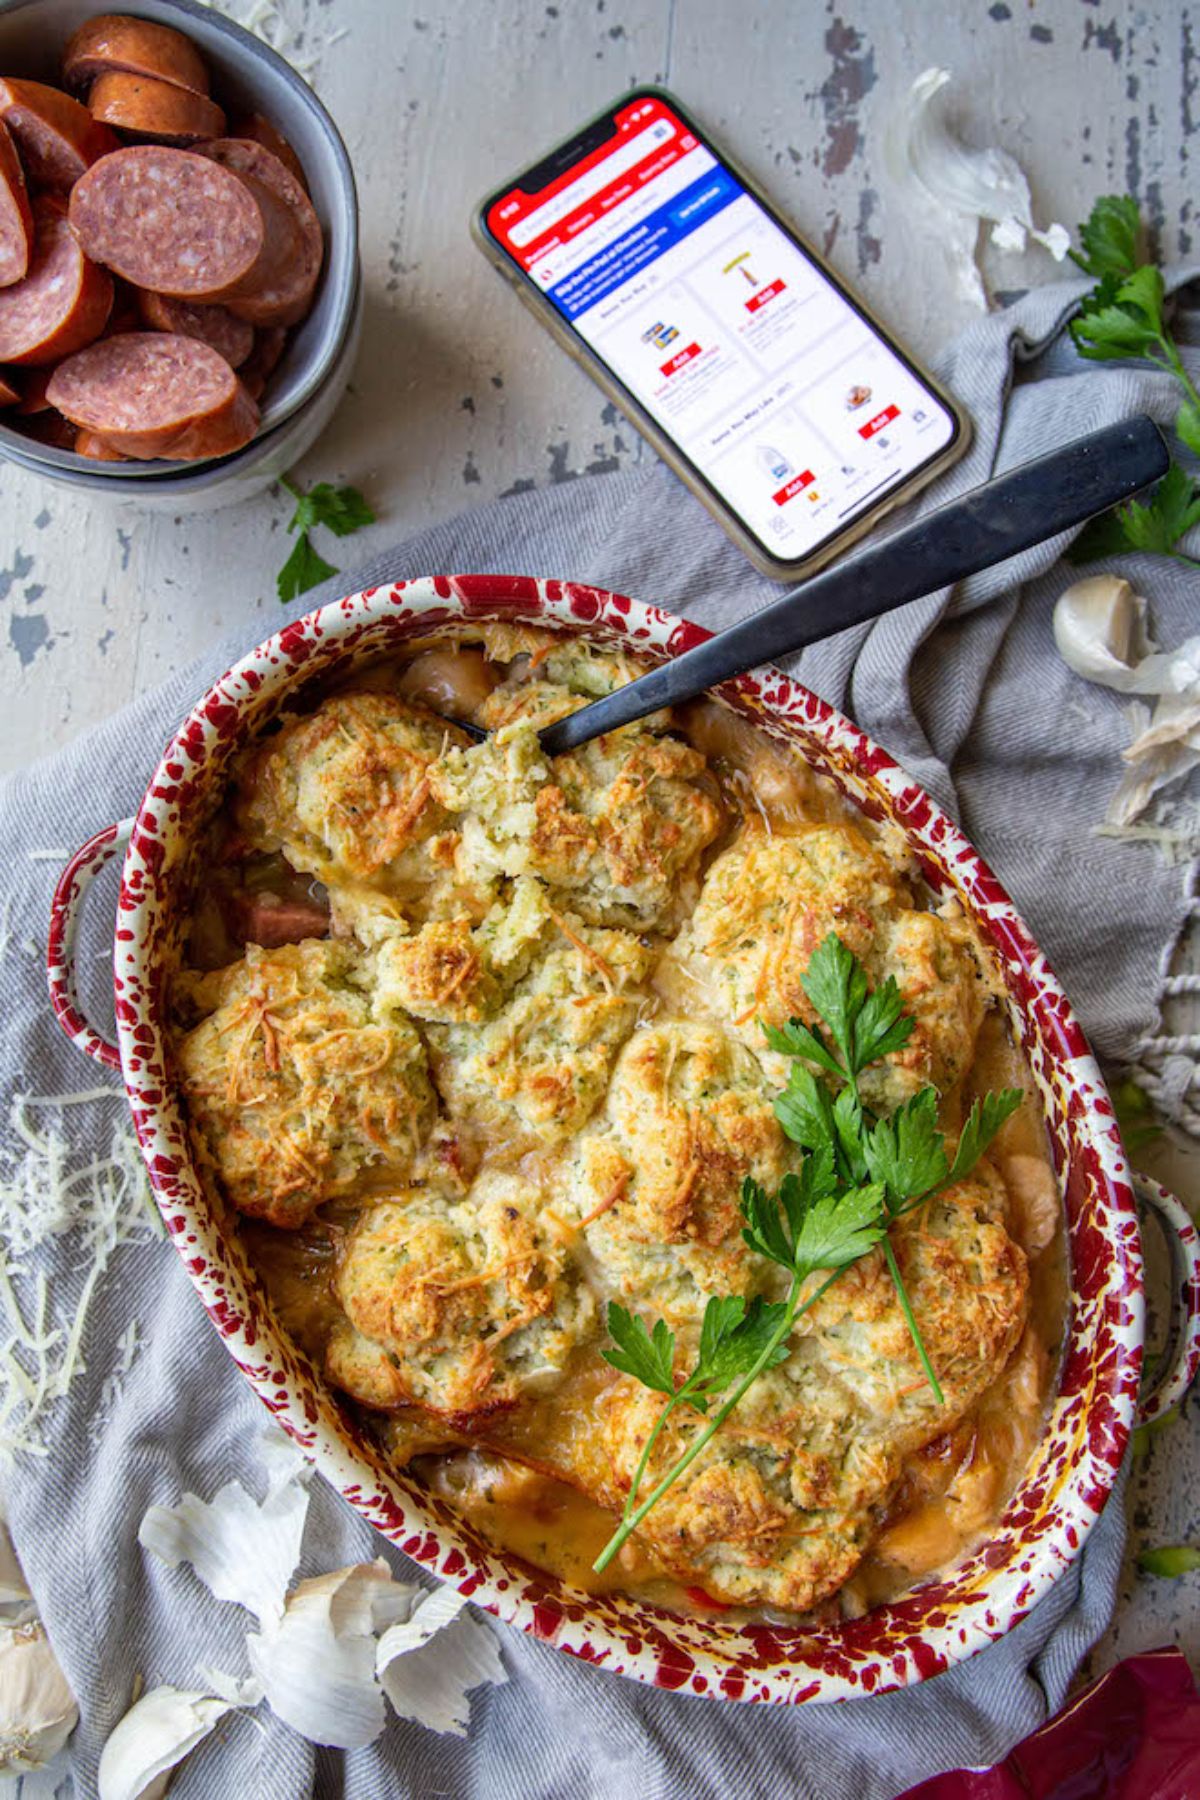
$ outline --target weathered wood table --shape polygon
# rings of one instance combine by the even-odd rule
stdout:
[[[222,0],[234,17],[252,16],[311,77],[344,131],[359,178],[367,313],[359,373],[332,427],[298,471],[298,479],[352,480],[372,498],[379,522],[341,550],[354,562],[461,508],[511,491],[618,469],[650,452],[505,289],[468,238],[467,217],[476,198],[635,82],[659,80],[675,89],[919,355],[929,356],[974,315],[955,294],[934,233],[905,206],[883,162],[885,125],[914,77],[932,64],[952,71],[953,111],[968,144],[999,144],[1017,155],[1030,178],[1038,223],[1077,224],[1099,192],[1137,194],[1166,260],[1194,251],[1194,203],[1200,167],[1200,0],[966,0],[952,8],[901,0],[749,0],[521,0],[503,7],[436,0]],[[290,502],[276,493],[213,515],[141,518],[112,514],[0,464],[0,768],[46,753],[127,702],[220,635],[240,628],[248,646],[275,627],[274,575],[286,553]],[[1117,1622],[1095,1663],[1173,1638],[1200,1655],[1196,1576],[1175,1584],[1138,1579],[1131,1566]],[[1195,1492],[1167,1433],[1134,1483],[1135,1538],[1173,1542],[1198,1532]],[[1056,277],[1050,256],[1040,249],[1021,257],[987,255],[988,276],[1000,296]],[[1157,1163],[1193,1199],[1200,1183],[1187,1158],[1167,1150]]]

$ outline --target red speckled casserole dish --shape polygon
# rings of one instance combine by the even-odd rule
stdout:
[[[1072,1563],[1107,1500],[1134,1422],[1174,1405],[1200,1364],[1200,1244],[1184,1209],[1150,1182],[1138,1186],[1166,1224],[1176,1272],[1178,1324],[1159,1384],[1138,1406],[1144,1330],[1141,1248],[1132,1179],[1098,1069],[1056,979],[992,872],[935,803],[846,718],[775,670],[764,669],[719,689],[720,697],[769,735],[789,743],[863,812],[902,831],[934,891],[958,897],[1003,974],[1010,1021],[1040,1093],[1065,1206],[1071,1269],[1068,1338],[1059,1387],[1043,1438],[1023,1481],[988,1540],[949,1572],[860,1617],[801,1629],[677,1616],[619,1594],[588,1596],[486,1545],[457,1513],[385,1462],[275,1322],[251,1276],[238,1238],[214,1215],[192,1163],[188,1134],[169,1080],[161,996],[176,917],[175,889],[192,843],[239,752],[304,682],[357,667],[456,620],[525,622],[665,660],[708,636],[700,627],[630,599],[568,582],[497,576],[423,578],[357,594],[291,624],[246,656],[202,697],[169,746],[134,818],[102,830],[72,858],[55,895],[49,950],[51,998],[60,1023],[82,1050],[123,1072],[133,1119],[165,1223],[215,1327],[259,1396],[350,1504],[406,1553],[504,1620],[602,1668],[669,1688],[721,1698],[798,1703],[837,1700],[900,1687],[939,1673],[1010,1631]],[[123,848],[125,853],[113,957],[118,1044],[110,1044],[81,1016],[72,963],[81,900],[96,872]]]

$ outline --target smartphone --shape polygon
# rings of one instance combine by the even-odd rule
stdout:
[[[476,241],[561,343],[586,368],[764,575],[795,581],[825,563],[959,457],[969,443],[969,420],[960,407],[890,336],[795,230],[665,89],[636,88],[533,166],[483,199],[471,223]]]

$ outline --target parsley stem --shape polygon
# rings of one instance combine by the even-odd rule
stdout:
[[[688,1400],[690,1382],[686,1382],[664,1405],[646,1441],[633,1478],[622,1515],[623,1520],[627,1520],[634,1507],[638,1491],[655,1444],[669,1416],[680,1403]]]
[[[769,1363],[777,1347],[791,1331],[796,1319],[812,1307],[844,1272],[844,1267],[836,1269],[803,1305],[798,1304],[800,1291],[807,1276],[795,1275],[789,1291],[785,1315],[754,1364],[690,1446],[665,1475],[647,1499],[620,1526],[592,1565],[594,1572],[602,1572],[651,1510],[707,1445]],[[645,1451],[639,1467],[639,1480],[647,1459]],[[670,1402],[660,1419],[660,1425],[670,1407]]]
[[[304,497],[302,491],[287,475],[281,475],[278,479],[281,487],[299,501]]]
[[[945,1402],[943,1393],[925,1347],[889,1237],[885,1234],[882,1240],[884,1253],[897,1295],[911,1338],[916,1349],[927,1380],[938,1405],[943,1407]]]

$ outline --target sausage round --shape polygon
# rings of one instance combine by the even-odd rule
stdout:
[[[70,219],[87,254],[135,285],[176,298],[204,302],[222,301],[255,271],[263,256],[267,229],[257,200],[241,177],[208,158],[184,150],[153,146],[134,146],[119,150],[95,164],[71,191]]]
[[[323,258],[324,247],[321,227],[306,191],[280,159],[260,143],[246,139],[220,138],[197,146],[198,152],[240,176],[254,191],[267,222],[268,248],[276,253],[264,256],[263,263],[229,300],[230,309],[256,325],[295,325],[310,309]]]
[[[85,257],[60,203],[53,196],[39,196],[34,203],[35,243],[28,276],[17,284],[0,290],[0,362],[27,365],[49,364],[91,343],[102,332],[113,304],[113,283],[109,273]]]
[[[193,304],[151,291],[141,290],[138,297],[141,317],[147,327],[157,331],[180,333],[210,345],[234,368],[239,368],[253,352],[255,336],[253,327],[221,306]]]
[[[211,346],[180,334],[142,333],[108,338],[61,362],[47,389],[51,404],[78,426],[103,438],[110,447],[133,459],[195,460],[228,454],[250,441],[258,427],[258,410],[227,363]]]
[[[93,118],[127,135],[181,146],[222,133],[225,127],[225,114],[211,99],[164,81],[114,70],[97,77],[87,103]]]
[[[264,391],[267,381],[281,358],[289,334],[284,327],[269,327],[256,330],[254,346],[248,359],[239,367],[239,377],[253,398],[258,400]]]
[[[81,88],[105,73],[116,71],[153,78],[203,96],[209,93],[209,76],[203,60],[190,39],[173,29],[144,19],[120,15],[99,15],[84,22],[69,40],[63,55],[63,78],[68,87]]]
[[[234,121],[229,133],[230,138],[257,142],[278,158],[308,193],[308,183],[302,163],[291,144],[270,120],[258,112],[242,116]]]
[[[93,119],[85,107],[60,90],[34,81],[0,79],[0,114],[16,142],[31,186],[66,193],[93,163],[120,145],[111,128]]]
[[[17,405],[21,398],[20,391],[0,375],[0,407],[7,407]]]
[[[0,288],[9,286],[23,279],[27,272],[33,245],[33,219],[22,166],[10,133],[6,125],[0,120]]]
[[[78,430],[73,447],[76,454],[98,461],[119,461],[128,460],[122,452],[113,448],[95,433],[87,430]]]

